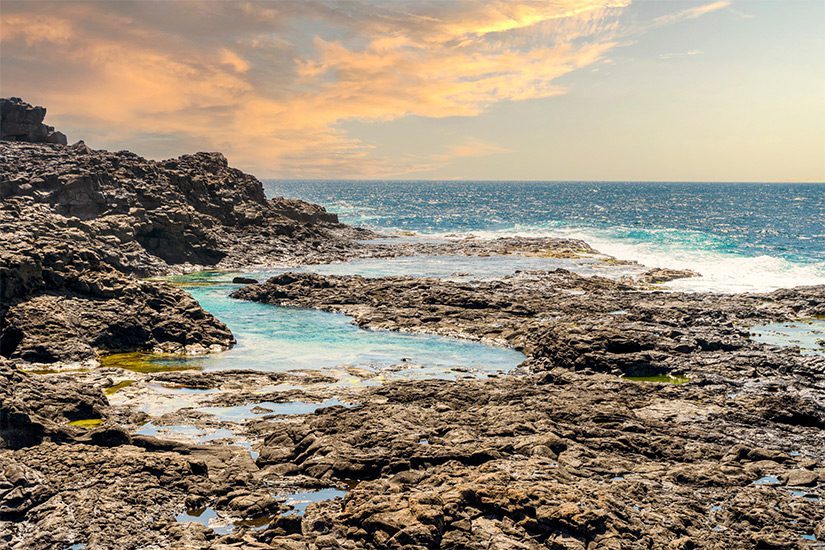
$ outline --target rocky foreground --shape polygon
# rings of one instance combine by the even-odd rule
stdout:
[[[10,109],[27,109],[15,117],[14,140],[0,145],[0,548],[527,548],[815,548],[825,537],[825,357],[753,342],[748,328],[758,323],[825,316],[825,287],[809,287],[746,296],[663,292],[654,285],[690,273],[655,270],[622,279],[580,276],[565,270],[521,273],[491,281],[459,282],[401,277],[371,279],[289,273],[237,290],[234,297],[287,307],[310,307],[346,313],[364,328],[434,333],[493,342],[521,349],[528,358],[514,373],[483,379],[384,382],[375,374],[351,369],[349,376],[367,383],[344,387],[324,372],[161,372],[103,359],[110,352],[206,353],[231,347],[234,335],[179,287],[142,277],[200,269],[279,263],[314,263],[356,257],[418,254],[521,255],[564,259],[598,255],[585,242],[548,239],[503,239],[494,241],[362,243],[364,233],[341,225],[320,207],[297,201],[265,199],[260,181],[228,166],[222,155],[202,153],[156,163],[127,152],[94,151],[82,144],[62,145],[41,128],[44,113],[13,101],[3,106],[3,129]],[[256,453],[234,445],[199,444],[137,433],[152,418],[142,406],[159,390],[186,389],[198,405],[341,401],[306,415],[262,414],[241,426],[184,407],[161,416],[170,422],[244,431]],[[284,495],[300,487],[345,489],[346,497],[311,504],[302,516],[287,506]],[[225,530],[175,518],[206,509],[230,520]]]

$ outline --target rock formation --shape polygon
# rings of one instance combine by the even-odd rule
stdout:
[[[223,324],[204,311],[187,294],[164,283],[135,280],[132,276],[158,275],[199,266],[249,265],[339,255],[351,230],[337,223],[337,217],[316,205],[288,199],[267,200],[259,180],[231,167],[220,153],[199,153],[159,162],[147,160],[129,152],[94,151],[81,142],[71,146],[33,143],[46,140],[39,126],[46,111],[13,99],[3,100],[3,135],[16,140],[0,142],[0,319],[0,355],[44,363],[93,359],[98,351],[140,350],[202,352],[230,347],[234,339]]]
[[[19,98],[0,98],[0,140],[21,141],[36,143],[49,143],[67,145],[66,135],[43,123],[46,113],[46,108],[40,106],[36,107],[24,102]]]

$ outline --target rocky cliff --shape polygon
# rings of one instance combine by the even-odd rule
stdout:
[[[134,276],[157,275],[205,266],[234,266],[313,258],[322,259],[338,255],[350,230],[320,206],[284,199],[268,200],[258,179],[230,167],[221,153],[200,153],[158,162],[127,152],[94,151],[82,142],[67,146],[42,121],[46,111],[13,99],[3,100],[2,136],[14,141],[0,141],[0,352],[3,356],[41,362],[93,359],[97,350],[120,351],[140,349],[197,352],[226,348],[234,342],[228,329],[183,292],[164,283],[137,280]]]
[[[66,145],[67,141],[66,135],[43,123],[46,113],[46,109],[40,106],[36,107],[24,102],[19,98],[0,98],[0,140],[21,141],[40,143],[54,143]]]

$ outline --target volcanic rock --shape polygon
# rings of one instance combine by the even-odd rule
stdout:
[[[55,131],[53,127],[43,124],[46,113],[46,107],[34,107],[18,98],[0,98],[0,140],[17,141],[23,141],[35,143],[50,143],[67,145],[67,137],[61,132]]]

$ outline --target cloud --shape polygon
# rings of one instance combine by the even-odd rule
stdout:
[[[498,154],[505,149],[470,138],[429,157],[409,155],[389,159],[376,156],[374,146],[357,140],[340,128],[347,121],[390,121],[411,115],[430,117],[477,116],[499,102],[544,98],[566,93],[558,78],[598,62],[617,44],[619,17],[628,2],[615,0],[581,0],[466,2],[221,2],[186,0],[171,2],[22,2],[2,0],[2,94],[20,96],[49,107],[49,122],[98,147],[133,147],[140,153],[161,158],[182,153],[192,146],[224,151],[233,163],[260,176],[309,177],[382,177],[426,171],[462,156]],[[671,15],[680,18],[697,17],[727,3],[717,2]]]
[[[678,52],[664,53],[659,55],[658,58],[661,60],[669,60],[684,59],[702,54],[701,50],[696,49],[692,49],[685,52]]]
[[[678,21],[698,18],[709,13],[730,7],[730,1],[726,0],[721,0],[688,8],[674,13],[664,15],[657,18],[653,21],[653,26],[661,26],[671,24]]]
[[[250,64],[238,55],[227,48],[222,48],[219,52],[219,57],[221,64],[230,66],[235,72],[244,73],[250,69]]]

